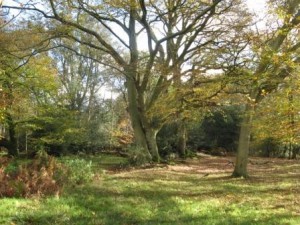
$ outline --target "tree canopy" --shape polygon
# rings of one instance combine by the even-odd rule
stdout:
[[[299,55],[299,0],[268,0],[266,16],[259,23],[248,9],[244,0],[191,1],[187,0],[154,0],[98,1],[78,0],[74,1],[56,0],[31,0],[2,5],[3,18],[0,34],[1,68],[2,101],[1,122],[9,131],[4,133],[3,143],[9,141],[12,156],[16,154],[19,145],[16,136],[23,135],[27,142],[28,131],[32,141],[39,140],[48,148],[61,148],[62,152],[87,146],[94,148],[105,148],[122,143],[128,144],[133,140],[134,146],[148,162],[159,162],[165,151],[177,151],[182,158],[186,156],[187,143],[201,143],[196,141],[189,141],[191,137],[205,140],[205,136],[211,138],[209,146],[231,149],[237,146],[237,157],[233,176],[248,176],[247,167],[251,136],[255,137],[264,136],[262,129],[267,129],[262,113],[268,112],[269,117],[278,112],[269,111],[268,107],[277,98],[284,99],[289,114],[288,119],[282,118],[281,125],[291,131],[287,138],[275,133],[285,143],[288,139],[297,150],[297,113],[294,99],[299,87],[292,82],[298,71]],[[159,147],[157,143],[157,135],[167,135],[173,132],[175,141],[163,140],[159,136]],[[107,93],[110,89],[110,98],[103,98],[101,92]],[[114,98],[111,91],[116,91],[119,96]],[[26,110],[20,114],[21,103]],[[258,126],[251,130],[253,121]],[[192,136],[193,132],[201,137]],[[16,135],[17,129],[22,130]],[[230,129],[230,135],[226,134]]]

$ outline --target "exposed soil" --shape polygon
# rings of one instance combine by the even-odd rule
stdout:
[[[147,177],[152,177],[159,173],[173,173],[180,174],[187,173],[191,175],[193,174],[202,177],[215,177],[218,179],[230,178],[234,168],[235,157],[224,157],[212,156],[203,154],[191,159],[174,161],[174,164],[164,164],[152,165],[141,168],[135,168],[116,170],[110,172],[115,173],[135,173]],[[300,160],[293,160],[274,158],[270,158],[250,157],[248,166],[249,176],[250,174],[249,182],[275,182],[284,179],[293,179],[300,180]]]

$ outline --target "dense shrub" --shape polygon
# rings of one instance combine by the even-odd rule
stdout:
[[[150,162],[151,160],[151,159],[148,153],[142,148],[138,146],[133,145],[127,148],[128,156],[129,156],[128,159],[129,164],[135,166],[140,166]]]
[[[212,111],[208,114],[200,121],[190,126],[188,130],[188,135],[189,139],[187,144],[190,148],[195,149],[205,149],[212,154],[218,154],[218,149],[223,151],[224,150],[227,152],[233,152],[237,147],[239,131],[240,118],[239,116],[240,112],[239,108],[235,107],[222,107],[224,108],[219,108]],[[214,152],[210,152],[211,149]]]
[[[0,175],[0,197],[25,197],[51,195],[59,195],[63,188],[66,177],[66,172],[65,168],[52,157],[39,157],[27,163],[20,164],[16,161],[5,158],[1,158]]]
[[[257,140],[253,141],[252,148],[252,154],[255,155],[263,157],[281,157],[285,155],[286,148],[283,148],[283,144],[279,141],[276,139],[272,137],[269,137],[261,140]]]
[[[68,176],[68,180],[69,184],[81,184],[86,183],[92,180],[94,176],[94,174],[92,168],[92,162],[84,159],[72,159],[65,161],[64,165],[65,164],[66,165],[68,172],[67,171]]]
[[[177,138],[178,128],[177,123],[171,123],[169,124],[165,124],[159,132],[158,131],[157,138],[157,143],[159,151],[160,156],[164,158],[168,158],[170,154],[175,153],[177,152],[176,147],[177,149],[178,136]]]
[[[64,163],[60,163],[53,157],[42,152],[38,152],[37,157],[32,161],[20,163],[19,161],[10,159],[4,157],[0,158],[0,197],[30,197],[35,196],[40,197],[48,195],[59,195],[66,184],[73,185],[83,184],[92,180],[94,176],[92,169],[92,162],[82,159],[67,159]]]

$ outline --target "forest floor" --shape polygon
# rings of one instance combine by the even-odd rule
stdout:
[[[74,187],[67,188],[59,198],[55,197],[28,199],[5,198],[0,200],[0,224],[39,224],[43,225],[52,224],[113,225],[140,225],[147,224],[158,225],[162,224],[183,225],[200,225],[204,224],[213,225],[235,224],[239,225],[266,224],[300,224],[300,161],[268,158],[251,158],[249,165],[249,173],[251,177],[247,179],[230,177],[233,170],[233,158],[227,157],[216,157],[201,155],[192,159],[173,163],[168,165],[164,164],[146,168],[131,168],[119,169],[118,165],[123,159],[116,157],[102,157],[93,159],[94,164],[97,175],[92,183]]]

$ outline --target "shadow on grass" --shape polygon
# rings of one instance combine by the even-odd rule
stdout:
[[[108,175],[92,184],[70,189],[59,199],[46,199],[42,201],[40,207],[34,212],[24,212],[13,218],[14,224],[38,224],[42,225],[53,224],[96,225],[158,225],[162,224],[183,225],[221,225],[232,224],[243,225],[300,224],[300,218],[293,216],[291,212],[282,205],[278,208],[274,208],[272,204],[277,201],[276,197],[283,195],[288,195],[291,190],[298,193],[292,181],[297,179],[297,174],[286,174],[285,179],[291,181],[286,185],[278,186],[282,180],[277,174],[267,177],[262,172],[249,180],[239,179],[231,179],[228,173],[211,174],[206,177],[198,173],[198,169],[183,171],[173,171],[166,168],[158,169],[151,170],[139,170]],[[115,162],[109,162],[105,159],[106,165],[114,165]],[[216,164],[211,164],[213,169]]]
[[[206,201],[199,198],[192,200],[178,196],[176,192],[160,188],[156,190],[154,189],[138,188],[134,189],[128,188],[119,189],[114,187],[106,187],[87,186],[74,188],[59,199],[46,200],[39,210],[33,214],[25,215],[13,221],[17,224],[63,224],[86,225],[150,225],[170,224],[179,225],[185,225],[216,224],[214,225],[235,224],[243,225],[252,224],[289,224],[283,222],[289,220],[292,216],[282,213],[272,214],[261,216],[258,208],[255,210],[249,206],[243,206],[239,209],[225,204],[221,204],[216,201]],[[249,215],[246,210],[251,210]],[[231,210],[237,212],[232,214]]]

